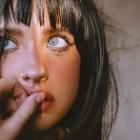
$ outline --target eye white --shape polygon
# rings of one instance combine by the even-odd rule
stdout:
[[[6,39],[4,43],[4,49],[8,49],[15,48],[16,45],[15,42],[9,39]]]
[[[65,47],[67,44],[67,42],[65,41],[66,40],[60,37],[54,37],[52,38],[51,38],[48,42],[47,46],[50,47],[54,47],[58,48]]]

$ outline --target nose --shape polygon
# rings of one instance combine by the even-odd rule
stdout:
[[[47,80],[48,78],[48,73],[47,71],[45,62],[42,56],[43,55],[38,54],[38,51],[37,53],[33,51],[29,51],[31,52],[28,52],[28,56],[26,53],[26,60],[24,66],[25,64],[23,71],[22,69],[20,76],[21,74],[21,77],[22,81],[26,83],[27,84],[31,83],[33,84],[42,82]]]
[[[28,68],[28,70],[24,71],[21,72],[21,77],[23,81],[28,82],[37,83],[42,82],[48,79],[48,77],[45,73],[44,69],[40,68],[39,69],[39,65],[38,68],[32,67],[33,68]]]

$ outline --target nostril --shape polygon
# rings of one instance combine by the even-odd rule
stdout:
[[[22,79],[28,81],[30,80],[30,76],[29,78],[25,73],[21,72],[21,74],[20,74]]]
[[[31,79],[29,77],[25,77],[23,78],[25,81],[29,81]]]

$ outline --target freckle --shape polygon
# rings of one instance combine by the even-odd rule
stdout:
[[[59,57],[63,55],[64,54],[58,53],[55,54]]]

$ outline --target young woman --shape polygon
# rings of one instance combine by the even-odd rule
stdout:
[[[33,140],[57,140],[61,139],[72,140],[101,140],[102,136],[102,120],[106,104],[108,99],[109,85],[109,65],[104,32],[104,26],[102,20],[99,16],[94,3],[92,0],[19,0],[6,0],[4,1],[0,0],[0,14],[1,56],[1,86],[1,94],[9,93],[8,97],[1,101],[1,123],[1,127],[0,134],[6,132],[7,136],[2,138],[5,140],[20,139]],[[14,126],[13,131],[10,126]],[[13,82],[9,82],[7,79],[11,80]]]

